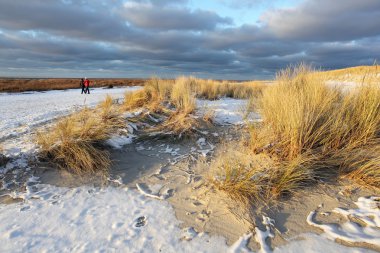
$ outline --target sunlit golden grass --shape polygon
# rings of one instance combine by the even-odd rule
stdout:
[[[343,92],[325,85],[325,79],[320,76],[309,75],[310,71],[306,66],[302,65],[295,69],[289,69],[280,73],[277,79],[278,83],[264,90],[261,102],[261,111],[263,118],[263,125],[259,128],[254,128],[251,134],[251,141],[254,151],[265,151],[278,156],[287,161],[291,161],[301,154],[310,153],[320,156],[319,161],[330,167],[330,171],[337,171],[344,163],[346,167],[355,167],[355,159],[347,160],[347,156],[359,151],[369,152],[378,146],[380,135],[380,85],[362,83],[348,92]],[[373,158],[357,157],[357,161],[364,165],[355,172],[351,172],[351,178],[360,178],[360,172],[375,170],[376,166]],[[266,143],[261,137],[268,138]],[[345,175],[346,170],[339,171]],[[363,159],[369,159],[365,163]],[[359,179],[364,182],[364,178]]]
[[[267,85],[263,82],[256,81],[244,82],[239,83],[226,81],[205,80],[201,79],[194,79],[193,88],[198,98],[213,100],[218,99],[223,97],[227,97],[239,99],[245,99],[253,97],[258,97],[262,91]]]
[[[67,117],[60,120],[46,131],[37,133],[37,142],[40,148],[40,156],[52,161],[60,167],[75,173],[79,174],[99,172],[106,172],[111,163],[108,152],[101,148],[101,142],[109,139],[111,135],[124,126],[125,124],[117,108],[113,104],[111,97],[107,97],[105,101],[103,102],[94,110],[84,109]]]
[[[307,155],[299,156],[289,162],[283,163],[276,160],[265,154],[261,154],[253,155],[247,152],[241,152],[234,150],[227,150],[229,151],[218,154],[211,165],[212,173],[209,179],[216,189],[223,191],[227,194],[234,200],[241,201],[246,204],[260,202],[267,203],[292,194],[297,191],[316,182],[314,171],[311,167],[314,157]],[[238,150],[244,150],[244,146],[239,146]]]
[[[310,74],[317,76],[323,76],[325,79],[333,81],[349,82],[364,83],[371,84],[375,83],[379,83],[380,79],[380,69],[379,65],[375,65],[371,66],[358,66],[349,68],[341,69],[326,71],[316,71]]]
[[[98,105],[96,110],[95,111],[101,119],[103,123],[111,128],[110,131],[115,130],[119,128],[123,128],[125,125],[125,121],[121,115],[121,109],[118,104],[114,104],[114,102],[111,97],[111,96],[107,95],[105,100]]]
[[[349,93],[344,96],[336,110],[330,116],[329,132],[325,138],[323,145],[329,150],[333,149],[334,150],[342,148],[351,149],[364,146],[371,142],[379,140],[380,128],[380,86],[372,84],[364,84],[352,89]]]
[[[189,114],[193,112],[194,112],[196,106],[195,99],[195,95],[193,91],[192,90],[192,85],[193,79],[191,78],[184,77],[180,77],[175,80],[175,82],[172,86],[171,92],[170,95],[170,102],[174,104],[176,108],[176,110],[181,112],[185,114]]]
[[[308,150],[315,148],[320,145],[323,140],[329,132],[330,116],[334,113],[341,98],[339,91],[328,87],[324,84],[325,79],[313,77],[309,75],[310,71],[307,66],[302,65],[296,69],[287,69],[280,72],[277,78],[277,84],[271,86],[264,90],[259,106],[263,119],[267,132],[271,131],[276,138],[276,147],[283,154],[280,154],[291,159]]]
[[[218,154],[210,165],[211,170],[211,174],[209,177],[209,182],[217,189],[223,191],[234,200],[242,201],[243,203],[247,204],[251,201],[255,202],[256,201],[262,200],[264,194],[267,187],[268,175],[270,175],[264,172],[272,167],[265,162],[266,158],[252,157],[246,153],[229,148]]]
[[[165,109],[164,103],[169,103],[175,106],[176,111],[191,113],[195,110],[195,95],[192,89],[193,81],[193,77],[178,77],[175,81],[167,80],[162,80],[157,78],[153,78],[146,82],[144,88],[138,91],[126,93],[123,107],[125,110],[129,110],[137,108],[144,107],[152,111],[158,112]]]
[[[226,192],[234,198],[255,201],[261,198],[267,199],[276,198],[293,192],[322,180],[326,182],[335,181],[342,177],[348,178],[364,186],[380,189],[380,86],[371,82],[367,83],[363,82],[347,91],[326,85],[327,77],[322,75],[312,75],[313,71],[307,66],[302,64],[295,68],[289,68],[280,72],[277,77],[276,83],[264,89],[257,105],[263,121],[249,126],[249,137],[242,142],[251,149],[244,154],[255,158],[259,155],[269,157],[274,163],[264,168],[240,163],[241,157],[224,161],[214,175],[213,183],[217,188]]]
[[[199,120],[196,119],[186,112],[178,112],[171,114],[168,119],[166,119],[163,123],[156,127],[150,130],[155,131],[162,131],[178,137],[180,138],[185,137],[190,137],[197,130],[195,130],[199,125]]]
[[[144,90],[137,90],[139,91],[130,92],[126,92],[124,96],[124,102],[123,107],[126,111],[142,107],[148,103],[149,99],[149,98]]]
[[[354,165],[358,164],[356,168],[350,173],[346,175],[345,176],[350,179],[355,181],[359,184],[366,186],[374,187],[375,189],[379,189],[380,187],[380,153],[379,156],[370,158],[365,158],[359,166],[358,161],[355,162]]]
[[[215,110],[209,109],[211,108],[204,108],[203,111],[202,118],[204,122],[210,125],[212,125],[214,122],[215,114]]]
[[[354,181],[361,185],[368,186],[379,189],[380,187],[380,142],[368,145],[364,148],[360,148],[354,149],[344,150],[338,154],[341,161],[343,161],[339,164],[340,174]]]
[[[169,100],[171,92],[173,88],[173,81],[169,80],[164,80],[156,78],[152,78],[145,83],[143,89],[138,91],[130,92],[125,93],[124,99],[123,110],[130,110],[144,107],[152,111],[156,112],[160,112],[165,109],[163,105],[164,102]]]
[[[126,94],[123,106],[124,111],[139,108],[144,108],[152,113],[156,113],[158,118],[160,119],[159,122],[152,122],[155,125],[145,131],[151,134],[154,133],[162,132],[180,137],[190,135],[198,124],[197,120],[191,115],[195,110],[196,106],[195,93],[192,88],[194,84],[194,78],[190,77],[180,77],[175,80],[162,80],[157,78],[153,78],[146,82],[145,86],[142,90]]]
[[[316,165],[316,158],[307,154],[303,154],[298,156],[291,160],[286,162],[279,162],[276,167],[266,172],[269,176],[270,180],[267,185],[268,188],[266,194],[266,199],[276,199],[282,196],[286,195],[288,196],[305,187],[310,185],[316,181],[317,177],[315,171],[317,170]]]
[[[221,95],[222,91],[222,86],[228,85],[229,84],[223,82],[223,83],[216,81],[212,80],[208,80],[197,79],[194,83],[194,89],[197,96],[197,97],[212,100],[218,99]]]

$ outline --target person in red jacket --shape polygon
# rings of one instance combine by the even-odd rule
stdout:
[[[90,84],[90,82],[86,77],[84,82],[85,90],[85,94],[88,94],[86,93],[90,94],[89,86]]]

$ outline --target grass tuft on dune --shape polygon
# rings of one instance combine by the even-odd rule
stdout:
[[[62,119],[53,125],[46,131],[37,132],[37,143],[40,148],[40,156],[51,161],[60,167],[69,171],[77,174],[94,173],[99,171],[103,172],[107,171],[111,163],[108,152],[102,148],[102,142],[110,138],[112,134],[125,125],[124,121],[117,109],[113,104],[111,97],[107,97],[96,109],[92,110],[86,108],[80,111]]]
[[[213,181],[216,188],[223,190],[239,199],[243,196],[250,198],[254,201],[260,198],[276,198],[313,184],[321,179],[335,181],[341,178],[347,178],[367,187],[372,187],[380,190],[380,86],[371,82],[362,82],[352,89],[347,91],[326,85],[329,75],[316,74],[308,65],[301,64],[296,67],[286,69],[278,73],[275,84],[264,89],[257,105],[264,121],[250,125],[248,139],[242,140],[250,150],[240,156],[249,156],[266,155],[273,161],[272,165],[265,170],[260,170],[259,177],[255,176],[255,170],[249,165],[242,167],[233,160],[226,161],[224,166],[219,168],[214,177],[223,179]],[[220,172],[224,173],[224,177],[219,176]],[[263,187],[257,188],[258,184]]]

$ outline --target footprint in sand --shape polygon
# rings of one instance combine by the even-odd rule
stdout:
[[[138,227],[142,227],[146,225],[147,224],[147,220],[146,216],[140,216],[142,217],[138,217],[135,222],[135,225],[133,226]]]
[[[193,196],[189,199],[193,200],[192,204],[195,206],[199,206],[203,205],[202,206],[206,204],[203,200],[201,200],[196,197]]]
[[[30,206],[25,206],[21,208],[20,207],[20,212],[29,210],[30,208]]]
[[[199,201],[195,201],[192,203],[194,206],[199,206],[204,204]]]
[[[195,238],[198,234],[193,227],[187,227],[182,230],[182,235],[181,240],[190,241]]]
[[[165,198],[166,199],[173,196],[174,192],[174,189],[168,189],[164,192],[163,196],[164,194]]]
[[[198,222],[207,222],[205,221],[209,220],[210,214],[211,216],[211,211],[207,210],[202,210],[197,216],[197,218],[196,218]]]

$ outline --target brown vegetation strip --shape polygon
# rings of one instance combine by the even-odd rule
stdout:
[[[0,80],[0,92],[15,92],[34,91],[61,90],[75,88],[80,88],[80,79],[78,78],[62,79],[58,78],[50,79],[22,79],[4,78]],[[136,86],[143,85],[146,80],[144,79],[90,79],[90,87],[101,87],[132,86]]]

